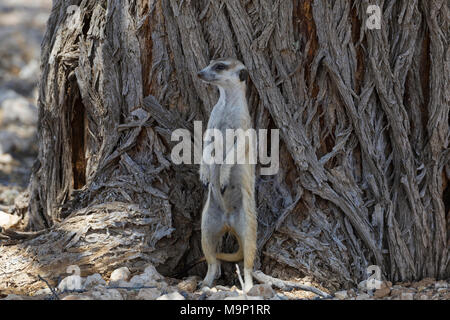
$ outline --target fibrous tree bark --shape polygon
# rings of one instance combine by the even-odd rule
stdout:
[[[170,158],[172,131],[178,128],[193,130],[193,120],[205,121],[218,96],[216,89],[204,85],[195,75],[214,58],[230,56],[243,60],[250,73],[248,98],[256,129],[280,129],[280,169],[277,175],[257,177],[258,244],[259,254],[257,267],[267,273],[276,273],[284,269],[298,276],[307,275],[330,287],[349,286],[365,277],[368,265],[378,265],[387,279],[409,280],[431,277],[450,277],[448,246],[450,225],[449,102],[450,51],[448,46],[450,13],[447,1],[441,0],[384,1],[380,0],[222,0],[149,0],[55,0],[42,47],[42,73],[39,102],[39,156],[33,172],[29,189],[30,203],[25,217],[30,230],[51,229],[36,238],[9,247],[16,256],[28,252],[13,272],[25,271],[34,260],[33,268],[50,270],[49,257],[57,252],[61,257],[52,269],[78,263],[82,269],[96,268],[105,273],[123,263],[138,268],[150,260],[162,272],[168,274],[200,256],[200,215],[205,195],[197,176],[198,165],[174,165]],[[381,29],[367,29],[369,5],[378,5],[382,12]],[[224,249],[234,246],[231,239],[224,239]],[[28,280],[12,278],[15,283]]]

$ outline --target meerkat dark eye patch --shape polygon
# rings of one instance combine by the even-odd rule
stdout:
[[[241,82],[246,81],[247,81],[248,77],[248,71],[245,69],[243,69],[239,71],[239,78]]]
[[[214,68],[215,71],[222,71],[227,69],[228,67],[228,66],[222,63],[219,63],[215,65]]]

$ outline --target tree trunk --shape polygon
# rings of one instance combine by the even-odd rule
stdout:
[[[448,246],[450,221],[449,160],[449,6],[445,0],[380,1],[270,0],[179,1],[173,0],[55,0],[42,47],[42,73],[39,103],[39,154],[30,183],[30,204],[26,217],[30,231],[52,228],[38,237],[10,247],[9,255],[23,257],[14,272],[27,270],[29,261],[34,261],[33,271],[62,269],[71,264],[106,273],[123,264],[138,268],[151,261],[163,274],[168,274],[201,256],[200,239],[200,217],[205,195],[197,174],[198,165],[176,165],[171,162],[171,132],[179,127],[192,130],[194,119],[207,123],[209,114],[218,97],[216,89],[201,83],[195,73],[216,57],[236,56],[247,66],[250,76],[248,96],[255,129],[280,128],[280,170],[276,176],[258,176],[256,186],[258,221],[258,259],[256,267],[266,273],[312,277],[326,286],[333,288],[349,286],[365,278],[368,265],[377,264],[385,277],[393,281],[450,277]],[[369,30],[366,25],[368,5],[379,5],[382,12],[381,29]],[[234,242],[226,237],[222,248],[232,249]],[[19,284],[27,281],[13,276],[9,281]],[[191,271],[203,275],[205,268]],[[49,262],[57,253],[58,261]]]

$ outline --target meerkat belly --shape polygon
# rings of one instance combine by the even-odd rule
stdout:
[[[240,220],[240,214],[242,210],[243,201],[242,190],[242,184],[241,177],[242,179],[241,169],[242,165],[234,165],[231,171],[230,183],[224,192],[223,197],[226,209],[224,213],[223,219],[225,226],[231,229],[235,228],[237,224]]]

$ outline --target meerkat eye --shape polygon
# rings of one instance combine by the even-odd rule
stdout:
[[[228,67],[224,64],[221,63],[217,64],[216,64],[214,68],[216,71],[221,71],[226,69]]]

